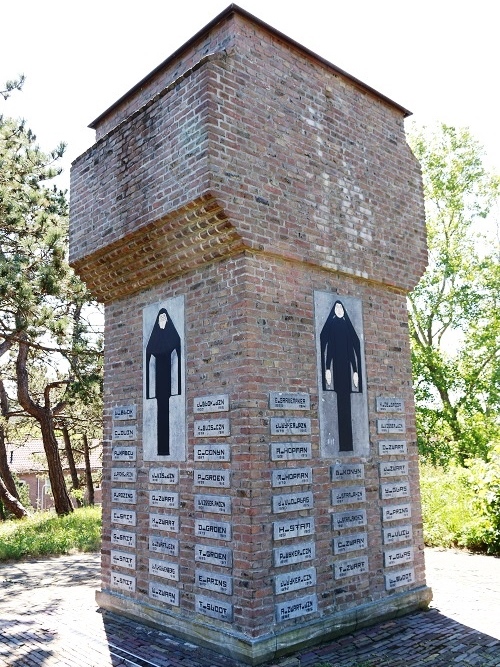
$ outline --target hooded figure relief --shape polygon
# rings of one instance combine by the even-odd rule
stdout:
[[[170,455],[170,397],[182,394],[181,379],[181,339],[166,309],[160,308],[146,347],[145,369],[146,373],[146,399],[157,400],[157,455]]]
[[[353,437],[351,399],[351,393],[362,393],[363,385],[360,340],[349,318],[341,301],[336,300],[320,333],[321,375],[323,391],[332,391],[336,393],[338,423],[339,451],[353,451]]]

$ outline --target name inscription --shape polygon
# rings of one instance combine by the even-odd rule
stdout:
[[[198,420],[194,422],[194,437],[225,437],[230,435],[230,424],[229,419],[216,419],[210,420]]]
[[[279,409],[286,410],[310,410],[310,397],[308,393],[294,392],[269,392],[269,408],[275,410]]]
[[[287,417],[272,417],[270,421],[271,435],[311,435],[311,418]]]
[[[125,406],[117,406],[113,408],[112,417],[113,421],[130,420],[136,419],[137,414],[136,405],[127,405]]]
[[[193,405],[195,414],[217,412],[225,412],[229,411],[229,395],[225,394],[220,394],[216,395],[213,395],[198,397],[194,399],[194,403]]]
[[[291,443],[271,443],[271,460],[274,461],[297,460],[306,460],[312,458],[312,450],[311,443],[289,442]]]

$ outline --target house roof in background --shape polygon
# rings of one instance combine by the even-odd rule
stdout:
[[[41,473],[47,472],[47,464],[43,444],[41,440],[32,440],[25,443],[11,443],[7,444],[7,458],[10,469],[18,474],[30,472]],[[98,440],[94,440],[91,445],[93,448],[90,454],[91,465],[92,469],[99,469],[102,465],[102,447]],[[82,456],[82,460],[75,463],[78,470],[84,470],[84,462]],[[66,456],[65,458],[64,448],[60,446],[61,455],[65,468]]]

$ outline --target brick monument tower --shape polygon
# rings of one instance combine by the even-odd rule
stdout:
[[[425,577],[406,297],[424,271],[427,256],[420,169],[406,143],[403,123],[408,111],[239,8],[233,4],[93,122],[97,143],[72,164],[70,262],[97,299],[105,303],[105,422],[103,504],[102,585],[96,597],[101,606],[253,664],[383,619],[427,606],[431,596]]]

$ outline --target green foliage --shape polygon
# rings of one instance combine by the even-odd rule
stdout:
[[[0,561],[13,559],[18,560],[22,558],[64,554],[76,551],[88,552],[99,551],[101,538],[101,507],[88,507],[76,510],[72,514],[61,517],[57,517],[53,512],[40,512],[27,519],[6,522],[0,525]]]

